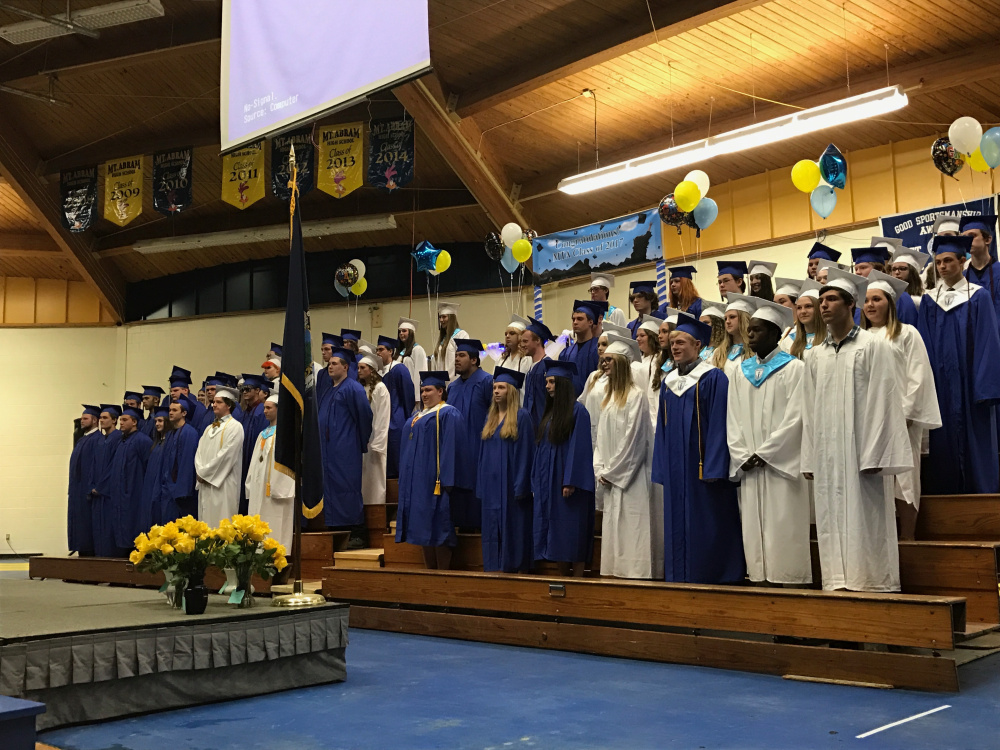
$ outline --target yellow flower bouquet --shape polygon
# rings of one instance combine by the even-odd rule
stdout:
[[[189,515],[163,525],[154,525],[148,532],[140,534],[134,541],[135,547],[129,558],[138,571],[154,573],[164,571],[166,580],[161,590],[167,592],[175,607],[180,607],[182,591],[185,610],[188,614],[201,614],[207,602],[207,591],[203,583],[205,572],[219,543],[215,534],[216,530]]]
[[[258,516],[234,515],[231,519],[222,519],[219,528],[212,531],[215,544],[211,559],[211,563],[224,570],[228,568],[236,570],[237,585],[230,598],[230,602],[242,607],[253,606],[253,600],[250,581],[254,573],[267,580],[288,566],[285,547],[269,536],[271,527]]]

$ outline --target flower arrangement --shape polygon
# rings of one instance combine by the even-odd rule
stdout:
[[[217,542],[212,555],[212,563],[222,569],[232,568],[236,571],[237,583],[229,601],[243,607],[250,607],[253,603],[250,580],[255,573],[266,580],[288,566],[285,547],[269,536],[271,527],[258,516],[236,515],[229,519],[223,519],[218,529],[214,530],[214,536]]]
[[[190,581],[200,585],[218,542],[213,530],[207,524],[189,515],[163,525],[154,525],[149,532],[141,534],[134,540],[135,548],[129,558],[138,571],[153,573],[163,571],[166,579],[163,589],[171,596],[174,606],[180,607],[180,594]]]

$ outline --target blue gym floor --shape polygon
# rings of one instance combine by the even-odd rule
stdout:
[[[45,733],[39,740],[65,750],[330,750],[337,748],[476,748],[480,749],[647,748],[770,750],[834,747],[977,750],[1000,747],[1000,654],[962,667],[962,694],[932,694],[792,682],[776,677],[369,631],[354,630],[347,653],[348,679],[343,683]],[[857,735],[944,705],[949,708],[861,739]]]

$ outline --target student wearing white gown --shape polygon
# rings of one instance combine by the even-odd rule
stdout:
[[[900,583],[893,483],[894,475],[912,470],[912,456],[896,381],[894,356],[884,337],[862,330],[853,321],[854,308],[865,298],[868,279],[831,267],[820,295],[821,310],[828,332],[825,341],[813,345],[813,354],[807,361],[808,372],[801,469],[807,479],[813,479],[818,543],[824,590],[899,592]]]
[[[372,430],[367,450],[362,457],[362,497],[365,505],[386,504],[387,455],[391,408],[390,394],[378,371],[382,363],[376,355],[366,352],[358,358],[358,378],[365,390],[373,413]]]
[[[899,535],[902,540],[913,540],[920,500],[920,468],[921,444],[928,431],[941,427],[942,423],[933,374],[924,342],[916,328],[900,322],[895,309],[900,295],[907,294],[907,282],[873,270],[869,275],[869,283],[863,313],[863,327],[873,332],[881,332],[892,348],[896,367],[897,386],[902,399],[902,412],[906,422],[914,470],[896,475],[894,489],[897,513],[900,521]]]
[[[197,479],[199,519],[214,527],[219,525],[222,519],[238,513],[242,472],[244,429],[240,422],[232,418],[231,412],[240,397],[234,389],[218,385],[212,407],[216,418],[201,435],[195,457],[195,470]]]
[[[439,338],[434,350],[430,357],[430,369],[436,371],[447,371],[449,375],[449,382],[455,379],[455,356],[457,349],[455,339],[469,339],[469,334],[458,325],[457,313],[461,303],[443,302],[438,304],[438,322]]]
[[[408,368],[414,387],[414,403],[420,403],[419,373],[427,370],[428,357],[423,347],[415,341],[418,321],[400,316],[397,327],[398,337],[400,344],[395,353],[394,361],[402,363]]]
[[[712,357],[711,363],[716,367],[723,370],[730,380],[738,373],[741,363],[751,355],[750,351],[746,344],[747,328],[751,314],[755,311],[754,297],[730,291],[727,295],[727,304],[724,321],[727,335],[725,345],[717,348]]]
[[[651,480],[652,455],[654,434],[652,423],[646,416],[648,409],[646,397],[632,380],[631,363],[639,357],[638,345],[631,339],[611,333],[604,357],[609,360],[608,384],[601,412],[594,455],[595,482],[604,488],[601,564],[601,575],[637,579],[663,579],[663,519],[662,498],[656,503]]]
[[[782,333],[791,323],[793,315],[788,307],[757,298],[748,328],[748,344],[754,355],[743,362],[737,375],[730,380],[727,408],[727,438],[731,460],[730,478],[741,483],[738,490],[744,551],[749,579],[756,583],[801,585],[812,582],[810,539],[810,505],[806,482],[799,471],[806,372],[804,363],[777,347]]]
[[[660,354],[659,333],[661,325],[666,322],[659,311],[654,311],[645,317],[636,330],[636,340],[642,359],[631,364],[632,374],[635,384],[646,396],[651,424],[655,425],[656,416],[659,404],[659,389],[653,389],[653,382],[660,367],[663,363]]]
[[[615,287],[615,280],[614,276],[605,272],[591,273],[591,285],[589,290],[592,301],[599,301],[608,302],[608,310],[604,313],[603,322],[609,322],[617,326],[623,327],[627,326],[627,319],[623,310],[610,304],[610,291]]]
[[[905,282],[905,293],[909,295],[918,313],[924,290],[921,272],[930,260],[930,255],[911,248],[901,248],[895,251],[890,262],[890,268],[892,276]]]
[[[605,321],[603,330],[598,340],[598,368],[590,374],[584,388],[577,401],[586,408],[590,417],[590,425],[592,448],[596,448],[597,430],[608,380],[607,372],[608,366],[608,360],[603,360],[605,351],[608,345],[608,333],[629,336],[628,329]],[[603,511],[603,489],[599,483],[595,483],[595,507],[597,511]]]
[[[814,342],[822,342],[826,335],[826,328],[819,311],[819,291],[822,285],[814,280],[809,279],[799,282],[799,293],[795,303],[795,323],[793,329],[778,343],[781,348],[801,360],[805,360],[811,356]]]
[[[504,348],[497,363],[498,367],[515,370],[526,374],[533,364],[531,358],[523,355],[521,351],[520,340],[530,321],[514,313],[504,332]]]
[[[270,425],[262,431],[256,440],[250,461],[245,485],[248,502],[248,515],[257,515],[271,527],[270,535],[288,550],[292,549],[293,533],[295,480],[274,467],[274,450],[278,404],[278,394],[269,396],[264,404],[264,415]]]

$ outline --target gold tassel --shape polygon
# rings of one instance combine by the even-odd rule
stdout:
[[[441,488],[441,484],[440,480],[435,481],[434,495],[438,496],[442,494]]]
[[[267,481],[266,488],[266,493],[265,493],[267,497],[270,497],[271,493],[270,483],[268,482]]]
[[[699,463],[699,480],[703,480],[703,464],[700,460]]]

